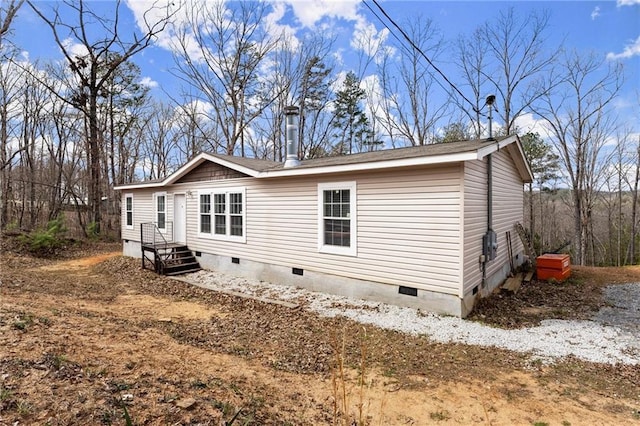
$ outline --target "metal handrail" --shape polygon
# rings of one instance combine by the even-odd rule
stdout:
[[[154,247],[159,247],[163,246],[166,248],[169,243],[173,242],[173,225],[171,221],[167,221],[165,224],[164,233],[160,230],[155,222],[151,222],[141,223],[141,245],[151,245]],[[164,237],[167,235],[168,239]]]

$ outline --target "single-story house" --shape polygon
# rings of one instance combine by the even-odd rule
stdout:
[[[122,192],[122,234],[124,255],[142,258],[142,224],[153,224],[166,240],[185,244],[193,251],[201,266],[230,274],[301,287],[312,290],[384,302],[463,317],[470,312],[477,298],[488,294],[506,279],[514,267],[524,262],[523,246],[515,231],[516,224],[523,221],[523,184],[532,181],[532,174],[517,135],[502,138],[445,143],[298,161],[277,162],[207,153],[201,153],[163,180],[126,184],[115,187]]]

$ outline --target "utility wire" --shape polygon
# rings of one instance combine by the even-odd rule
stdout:
[[[369,10],[389,31],[392,36],[398,41],[400,50],[403,50],[409,54],[411,54],[411,50],[405,44],[402,39],[398,37],[394,31],[385,24],[383,19],[378,15],[376,11],[367,4],[365,0],[362,1]],[[427,69],[428,74],[432,77],[437,84],[446,92],[448,92],[448,90],[435,76],[431,71]]]
[[[362,1],[369,10],[389,31],[392,36],[398,41],[400,49],[406,51],[407,53],[411,53],[410,49],[406,46],[402,39],[398,37],[394,31],[386,25],[384,21],[378,14],[365,0]],[[438,80],[437,83],[446,91],[448,90]],[[434,76],[429,70],[429,75]]]
[[[429,58],[413,41],[405,32],[387,13],[379,4],[376,0],[372,0],[373,2],[391,24],[401,33],[404,38],[411,46],[415,50],[425,59],[428,63],[448,84],[454,90],[467,102],[472,106],[474,112],[479,112],[477,108],[449,79]],[[403,42],[395,35],[394,30],[387,25],[387,23],[378,16],[369,5],[366,0],[362,1],[367,7],[376,17],[391,33],[401,44]]]

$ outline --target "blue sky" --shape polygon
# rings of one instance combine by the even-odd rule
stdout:
[[[548,10],[550,14],[548,46],[552,49],[564,42],[564,46],[582,51],[594,51],[603,57],[621,61],[625,67],[626,81],[618,104],[620,115],[640,133],[640,124],[637,119],[640,100],[640,0],[596,1],[491,1],[378,1],[396,22],[401,22],[410,15],[420,14],[431,19],[442,32],[445,40],[454,41],[460,34],[467,34],[478,26],[496,17],[499,11],[513,5],[518,13],[523,15],[532,10]],[[355,60],[351,43],[358,33],[357,28],[368,27],[372,31],[381,33],[383,26],[361,2],[352,0],[273,1],[284,13],[275,16],[277,23],[298,34],[306,29],[325,25],[339,30],[340,38],[337,45],[343,64],[344,71],[348,71]],[[14,24],[12,39],[26,57],[33,61],[60,60],[61,56],[48,29],[25,3]],[[174,65],[172,57],[161,41],[133,59],[141,68],[143,76],[152,88],[152,94],[163,98],[166,92],[175,93],[179,88],[177,79],[167,71]],[[133,32],[144,10],[154,2],[149,0],[130,0],[123,3],[121,19],[130,25]],[[91,1],[90,7],[107,15],[115,3],[108,1]],[[444,54],[438,64],[452,80],[457,81],[455,71]],[[45,10],[56,5],[53,1],[33,2]]]

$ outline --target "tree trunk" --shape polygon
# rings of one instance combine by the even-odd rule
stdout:
[[[576,251],[575,256],[575,261],[581,266],[585,264],[585,260],[584,256],[585,250],[584,243],[585,239],[583,233],[584,229],[582,225],[583,220],[582,197],[579,189],[575,189],[573,192],[574,204],[574,238],[578,241],[574,241],[574,246]]]
[[[636,264],[636,246],[637,224],[638,189],[640,178],[640,139],[639,137],[637,148],[636,166],[634,183],[632,193],[632,201],[631,224],[631,233],[629,255],[629,264]]]
[[[7,225],[9,216],[8,213],[8,203],[10,191],[10,172],[11,168],[9,164],[7,164],[8,158],[7,154],[8,144],[8,137],[7,126],[8,116],[7,111],[8,105],[5,98],[0,108],[0,164],[2,167],[0,170],[0,186],[0,229],[4,229]]]
[[[529,232],[531,239],[532,242],[536,241],[535,240],[534,235],[535,237],[534,215],[535,216],[534,212],[533,193],[532,187],[532,183],[529,183],[529,204],[530,224],[529,222],[530,228]]]
[[[90,177],[89,194],[89,206],[91,219],[96,233],[100,233],[101,215],[101,192],[100,177],[101,173],[100,164],[100,154],[98,132],[98,122],[97,99],[98,95],[97,90],[92,90],[89,96],[89,112],[88,116],[89,124],[89,136],[88,140],[89,148]],[[95,74],[91,77],[95,80]],[[96,86],[94,83],[92,87]]]

